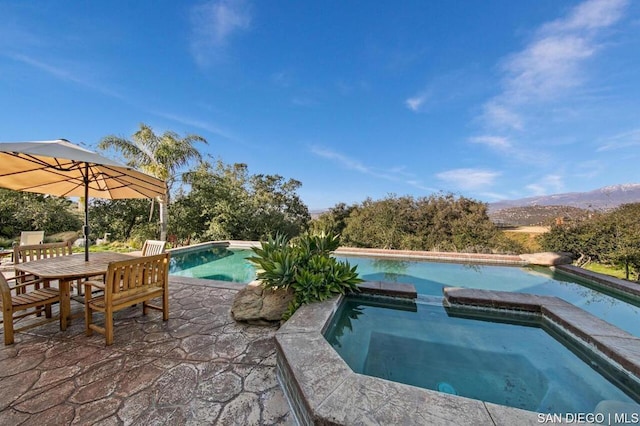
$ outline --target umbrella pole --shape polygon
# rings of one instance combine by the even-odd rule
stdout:
[[[89,167],[88,163],[85,163],[84,190],[84,223],[83,230],[85,242],[85,261],[89,261],[89,233],[88,210],[89,182]]]

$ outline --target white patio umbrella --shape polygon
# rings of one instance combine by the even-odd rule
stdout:
[[[73,196],[84,197],[85,213],[83,230],[85,241],[85,260],[88,260],[89,233],[88,220],[88,198],[93,197],[109,199],[152,198],[165,195],[167,185],[161,180],[130,168],[63,139],[49,141],[0,143],[0,187],[14,190],[69,197]]]

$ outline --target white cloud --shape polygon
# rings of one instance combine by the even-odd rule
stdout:
[[[239,32],[249,30],[252,19],[249,6],[244,0],[211,0],[195,6],[191,9],[191,19],[192,27],[191,50],[196,62],[201,65],[206,65],[220,53],[220,49],[226,46],[230,37]]]
[[[510,198],[511,197],[504,194],[492,192],[482,192],[478,194],[478,195],[484,199],[499,200],[505,200]]]
[[[168,113],[157,111],[149,111],[156,115],[185,125],[194,127],[205,130],[209,132],[229,140],[236,142],[241,142],[239,139],[229,132],[225,130],[214,124],[208,122],[177,115],[176,114]]]
[[[606,167],[606,163],[598,159],[599,160],[594,160],[584,161],[573,165],[572,176],[582,179],[590,179],[598,176],[603,173]]]
[[[535,196],[539,196],[543,195],[559,193],[564,190],[563,176],[556,174],[551,175],[547,175],[542,178],[537,182],[526,185],[526,189],[527,189]]]
[[[65,67],[51,65],[29,56],[21,54],[7,55],[15,60],[36,68],[60,80],[70,82],[107,96],[125,101],[129,101],[121,94],[80,75],[76,69],[81,67],[77,64],[69,64]]]
[[[537,184],[530,184],[525,187],[531,192],[531,195],[538,196],[546,195],[547,193],[546,188],[541,185]]]
[[[550,155],[538,148],[532,147],[526,147],[516,143],[510,138],[506,136],[486,135],[480,135],[468,139],[469,142],[474,144],[483,145],[504,156],[509,158],[509,160],[517,160],[527,164],[537,166],[547,164],[550,159]]]
[[[553,31],[557,29],[562,30],[585,29],[592,29],[610,26],[620,19],[628,2],[627,0],[589,0],[575,7],[565,20],[563,19],[552,22],[543,28]]]
[[[588,58],[594,54],[596,47],[585,35],[558,35],[547,36],[530,45],[523,51],[511,57],[505,65],[506,77],[504,81],[506,99],[513,103],[525,103],[530,101],[545,100],[557,96],[566,90],[578,86],[582,81],[581,65],[584,59]]]
[[[541,26],[527,46],[522,50],[508,57],[503,63],[502,92],[485,103],[483,107],[482,120],[491,127],[507,128],[522,130],[526,120],[522,117],[524,107],[549,101],[565,95],[583,84],[587,78],[587,60],[596,54],[600,48],[599,31],[616,23],[622,16],[627,0],[589,0],[577,6],[563,19],[559,19]]]
[[[405,100],[405,105],[410,109],[415,112],[417,112],[427,99],[427,95],[426,94],[422,94]]]
[[[523,119],[518,113],[512,110],[507,106],[503,104],[498,98],[491,100],[484,104],[482,110],[483,110],[482,117],[483,121],[489,123],[491,127],[503,128],[519,130],[523,130]]]
[[[354,170],[362,173],[369,174],[374,174],[371,169],[363,164],[359,160],[352,159],[337,152],[331,150],[318,147],[315,146],[311,148],[311,152],[316,155],[325,158],[332,160],[338,163],[344,167],[350,170]]]
[[[495,171],[482,169],[462,168],[460,169],[454,169],[439,173],[435,176],[440,180],[443,181],[459,189],[466,190],[471,190],[491,186],[497,177],[502,173]]]
[[[597,152],[601,152],[615,150],[640,146],[640,129],[634,129],[634,130],[616,135],[613,136],[605,140],[603,144],[596,149]]]
[[[406,171],[405,166],[400,166],[392,167],[386,170],[382,170],[363,164],[361,161],[354,159],[332,150],[316,146],[312,146],[311,151],[314,155],[328,159],[338,164],[347,169],[371,176],[395,182],[400,182],[421,190],[433,192],[436,191],[434,188],[428,187],[418,180],[413,178],[413,174]]]
[[[292,86],[294,81],[293,74],[288,71],[278,71],[280,72],[273,73],[270,78],[273,83],[277,86],[284,88],[288,88]]]
[[[469,141],[472,143],[484,145],[494,149],[501,150],[509,149],[513,146],[507,137],[497,136],[484,135],[470,138]]]

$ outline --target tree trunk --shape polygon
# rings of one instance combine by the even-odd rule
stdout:
[[[625,261],[625,268],[626,280],[629,280],[630,274],[629,262],[627,261]]]
[[[165,241],[166,241],[167,235],[167,208],[166,203],[164,200],[160,200],[159,202],[160,218],[160,240]]]
[[[152,222],[153,218],[153,215],[155,203],[155,199],[153,198],[152,197],[151,202],[149,217],[149,222]]]

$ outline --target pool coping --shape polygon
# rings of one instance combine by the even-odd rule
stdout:
[[[565,274],[572,276],[576,276],[606,287],[606,288],[624,296],[629,296],[637,298],[640,297],[640,283],[625,280],[595,272],[571,265],[558,265],[551,268]]]
[[[334,251],[335,255],[351,256],[388,257],[402,259],[417,259],[446,262],[467,263],[472,262],[486,264],[498,264],[502,265],[523,266],[532,264],[518,255],[486,254],[482,253],[447,252],[402,250],[346,247],[341,247]],[[260,247],[260,241],[236,240],[218,240],[199,243],[183,247],[178,247],[167,250],[173,253],[187,252],[201,249],[206,247],[221,246],[238,249],[249,249],[253,247]]]
[[[324,332],[345,296],[341,296],[326,301],[303,306],[276,332],[277,376],[298,422],[303,425],[344,425],[356,423],[389,424],[444,424],[477,425],[540,424],[538,413],[482,401],[451,395],[355,373],[324,338]],[[608,361],[616,368],[625,371],[636,383],[640,381],[640,339],[557,297],[449,287],[443,290],[445,306],[497,311],[522,312],[537,317],[549,327]],[[384,287],[391,288],[392,284],[364,283],[363,293],[372,294]],[[412,298],[411,290],[405,288],[394,293],[387,292],[386,296]]]
[[[444,262],[467,263],[471,262],[475,263],[520,266],[530,265],[530,262],[523,259],[518,255],[487,254],[479,253],[447,252],[421,251],[386,249],[339,247],[334,253],[338,255],[380,257],[385,257],[403,259],[415,259]]]

